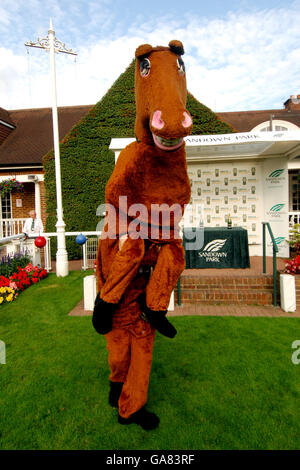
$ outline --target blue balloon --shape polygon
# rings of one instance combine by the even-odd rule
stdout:
[[[81,233],[82,234],[77,235],[75,240],[77,244],[78,243],[80,245],[82,245],[86,242],[87,238]]]

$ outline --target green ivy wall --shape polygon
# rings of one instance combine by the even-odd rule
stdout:
[[[135,106],[134,81],[135,60],[134,60],[122,75],[116,81],[104,96],[81,121],[73,127],[60,144],[61,166],[64,218],[67,231],[94,231],[100,219],[96,215],[96,208],[104,202],[105,186],[114,167],[114,153],[108,149],[111,138],[134,137]],[[196,100],[192,95],[188,94],[187,107],[193,118],[193,134],[220,134],[235,132],[231,126],[223,122],[208,108]],[[44,158],[45,181],[47,208],[47,214],[46,231],[55,231],[56,215],[56,199],[54,153],[52,149]],[[81,257],[81,249],[71,237],[67,237],[67,248],[70,259],[76,259]],[[52,255],[56,254],[56,240],[53,240],[52,249]]]

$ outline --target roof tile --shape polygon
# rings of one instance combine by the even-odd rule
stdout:
[[[36,164],[41,165],[43,156],[53,147],[52,108],[38,108],[34,109],[15,110],[9,111],[10,118],[15,123],[16,127],[6,139],[0,148],[0,166],[10,165],[31,164]],[[60,141],[70,130],[76,124],[89,112],[93,105],[85,105],[83,106],[78,106],[58,107],[58,113],[59,129]]]

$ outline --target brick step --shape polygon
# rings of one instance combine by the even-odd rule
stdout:
[[[256,289],[255,291],[250,289],[246,290],[228,289],[205,289],[201,290],[189,289],[181,289],[181,303],[203,303],[216,304],[220,303],[229,304],[245,304],[249,305],[253,304],[262,305],[273,305],[273,291],[269,289]],[[175,291],[175,301],[178,301],[177,291]]]
[[[181,283],[181,290],[192,290],[199,291],[215,289],[232,290],[238,291],[240,290],[244,291],[255,290],[268,290],[272,291],[273,289],[273,284],[257,285],[239,285],[237,286],[233,284],[218,284],[202,284],[198,285],[184,284]]]
[[[219,277],[213,276],[201,276],[196,277],[188,276],[182,276],[180,279],[180,285],[187,287],[196,286],[194,287],[203,286],[210,286],[214,285],[218,287],[222,286],[230,286],[239,288],[243,286],[250,287],[273,286],[273,276],[265,275],[266,276],[233,277],[225,276]]]
[[[211,288],[236,289],[273,289],[273,279],[272,275],[267,277],[257,277],[253,278],[249,277],[244,278],[240,277],[239,278],[215,277],[192,278],[188,277],[182,277],[180,280],[180,284],[182,289],[207,289]]]

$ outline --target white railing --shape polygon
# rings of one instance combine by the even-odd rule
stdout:
[[[296,224],[300,224],[300,212],[289,212],[289,226],[291,227]]]
[[[81,233],[87,237],[87,241],[82,247],[82,252],[83,264],[82,269],[86,270],[94,267],[94,261],[96,261],[98,242],[101,232],[92,231],[88,232],[66,232],[65,235],[75,237]],[[35,249],[34,244],[34,238],[37,236],[29,235],[29,240],[25,241],[21,234],[19,237],[14,238],[14,235],[7,235],[7,237],[0,237],[2,243],[1,248],[5,249],[5,254],[12,256],[16,253],[23,253],[27,252],[33,258]],[[51,237],[57,236],[56,232],[48,232],[40,234],[46,238],[46,244],[43,249],[44,255],[42,263],[48,272],[52,269],[51,264]]]
[[[6,237],[20,234],[22,231],[26,218],[12,218],[8,219],[0,219],[0,238],[2,238]]]

